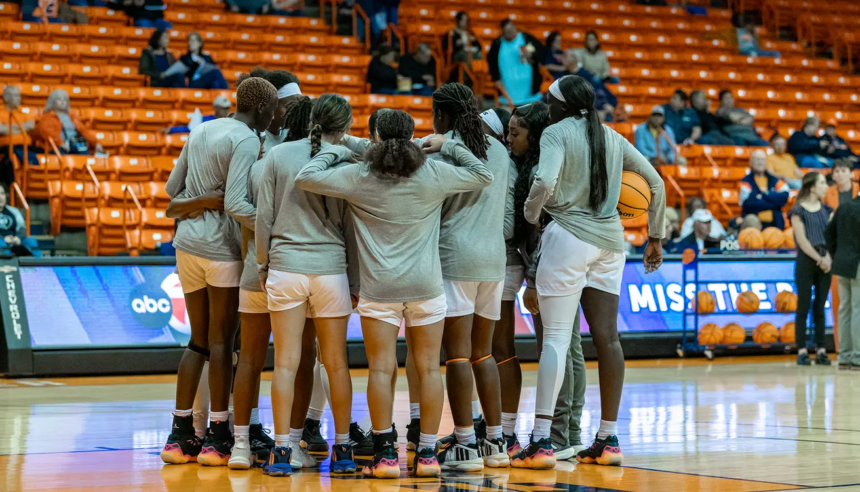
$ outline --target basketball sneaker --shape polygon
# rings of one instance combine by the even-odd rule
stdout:
[[[357,466],[355,462],[352,445],[348,444],[335,444],[332,448],[330,468],[330,473],[355,473]]]
[[[554,455],[557,461],[565,461],[573,458],[576,454],[574,447],[569,445],[565,446],[561,446],[557,444],[553,443],[552,446]]]
[[[441,473],[441,468],[434,449],[429,448],[425,448],[415,453],[413,461],[413,475],[416,477],[438,477]]]
[[[470,443],[468,444],[456,442],[442,450],[437,456],[442,470],[450,471],[478,472],[483,470],[484,464],[481,454],[481,452],[476,443]]]
[[[198,456],[198,463],[205,466],[226,466],[231,456],[230,452],[233,444],[233,440],[228,421],[219,421],[215,422],[211,422],[200,453]]]
[[[507,453],[506,439],[500,438],[498,439],[483,439],[480,443],[481,454],[484,462],[484,465],[491,468],[502,468],[510,465],[510,458]]]
[[[420,419],[411,419],[410,423],[407,426],[407,443],[406,445],[407,451],[416,451],[418,447],[420,438]]]
[[[305,448],[299,443],[290,442],[289,446],[292,450],[292,455],[290,463],[292,468],[297,470],[303,468],[313,468],[318,466],[319,464],[315,457],[311,456]]]
[[[555,467],[556,463],[556,457],[554,456],[552,444],[549,438],[543,438],[535,442],[530,440],[528,445],[511,458],[511,466],[515,468],[542,469],[551,469]]]
[[[800,365],[807,366],[811,365],[810,358],[807,352],[802,352],[797,354],[797,365]]]
[[[362,472],[366,477],[393,479],[400,477],[400,468],[398,459],[397,442],[394,438],[394,433],[373,434],[374,448],[374,455],[370,464],[364,466]]]
[[[306,419],[305,422],[302,435],[302,444],[308,451],[319,452],[328,452],[329,446],[326,440],[321,435],[320,429],[322,421],[310,419]]]
[[[190,462],[196,462],[202,447],[202,441],[195,434],[192,416],[183,417],[173,416],[172,430],[160,455],[163,462],[171,464],[182,464]]]
[[[816,353],[815,359],[816,365],[831,365],[831,362],[826,353],[827,352],[820,351]]]
[[[366,432],[355,422],[351,422],[349,430],[349,434],[350,444],[353,450],[356,455],[366,456],[373,455],[373,445],[372,430]]]
[[[623,458],[617,436],[611,435],[604,439],[596,438],[591,447],[577,454],[577,461],[581,463],[606,465],[615,466],[619,466],[623,463]]]
[[[487,434],[487,424],[482,415],[479,419],[473,421],[476,437],[477,441],[480,442],[486,438]]]
[[[266,429],[260,424],[251,424],[249,430],[251,453],[256,456],[256,461],[263,462],[267,461],[271,449],[275,447],[275,442],[269,434],[270,431]]]
[[[291,460],[292,449],[289,447],[274,447],[271,451],[268,461],[263,466],[263,474],[276,477],[281,476],[288,476],[292,473]]]
[[[503,439],[505,440],[507,454],[511,458],[522,450],[521,446],[515,433],[512,435],[503,435]]]
[[[240,469],[245,470],[250,468],[256,461],[256,457],[253,452],[250,440],[243,437],[237,437],[231,450],[231,454],[228,463],[228,468],[233,469]]]

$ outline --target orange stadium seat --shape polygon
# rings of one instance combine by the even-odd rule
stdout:
[[[4,62],[18,62],[25,63],[31,61],[36,55],[35,46],[27,42],[15,41],[0,41],[0,56]]]
[[[138,65],[140,59],[142,54],[142,49],[134,46],[113,46],[112,49],[116,63],[121,65],[134,66]]]
[[[188,139],[188,134],[169,134],[164,137],[164,149],[169,156],[176,156],[180,155],[181,151]],[[167,176],[163,176],[165,180]]]
[[[221,48],[228,48],[239,51],[258,51],[265,41],[262,34],[258,34],[246,32],[235,32],[223,37],[223,44]],[[217,48],[213,46],[208,38],[205,41],[208,48]]]
[[[116,179],[122,182],[149,182],[155,178],[155,170],[151,165],[148,158],[137,156],[114,156],[109,158],[111,167],[116,171]],[[147,191],[146,196],[151,195]]]
[[[19,11],[20,10],[19,5],[10,3],[0,3],[0,17],[4,22],[8,22],[17,19]]]
[[[302,88],[304,92],[319,94],[329,92],[332,85],[331,77],[327,74],[303,73],[297,73]]]
[[[174,233],[174,229],[158,229],[145,228],[131,231],[130,232],[130,240],[133,250],[142,250],[149,251],[156,250],[162,243],[166,243],[172,241]]]
[[[95,184],[90,178],[84,181],[71,180],[57,181],[49,181],[48,186],[48,199],[50,208],[51,224],[51,235],[59,234],[63,226],[79,228],[85,226],[84,211],[88,208],[98,206],[99,198],[99,192]]]
[[[156,109],[174,109],[178,101],[178,98],[171,89],[145,87],[137,88],[141,107]]]
[[[157,132],[164,128],[169,126],[172,122],[171,112],[167,111],[142,108],[124,110],[125,120],[129,123],[128,128],[140,132]]]
[[[370,60],[370,55],[365,55],[353,56],[336,54],[334,57],[334,62],[335,70],[339,73],[347,75],[361,76],[365,76]]]
[[[367,92],[367,84],[364,77],[360,77],[352,75],[340,74],[335,73],[329,76],[330,82],[329,89],[334,92],[348,94],[362,94]]]
[[[98,131],[96,134],[96,139],[99,144],[101,144],[104,149],[111,154],[118,154],[123,145],[123,141],[116,136],[115,132],[107,131]]]
[[[170,9],[166,9],[164,15],[164,19],[174,25],[174,30],[188,32],[196,30],[198,23],[198,19],[195,13],[183,11],[175,11]]]
[[[7,83],[18,83],[27,75],[24,71],[24,67],[23,63],[2,61],[0,64],[0,82]]]
[[[105,207],[122,208],[133,208],[136,206],[133,200],[132,196],[136,197],[141,203],[145,203],[148,199],[149,187],[144,184],[139,182],[125,183],[118,181],[105,181],[100,183],[100,201],[99,206]],[[129,193],[125,192],[130,189]]]
[[[90,86],[66,85],[65,85],[51,87],[55,90],[60,89],[64,90],[68,93],[72,107],[77,107],[86,106],[88,107],[96,105],[99,95],[97,91],[94,91]]]
[[[69,179],[80,181],[91,180],[94,174],[99,181],[109,180],[112,175],[113,171],[109,164],[107,159],[81,155],[63,155],[61,161],[62,166]],[[89,172],[92,171],[92,176]]]
[[[84,85],[101,85],[105,83],[109,77],[107,73],[103,71],[99,65],[82,65],[74,64],[68,66],[68,74],[70,83]]]
[[[37,42],[42,38],[45,32],[45,24],[37,23],[4,22],[8,38],[15,41],[28,42]]]
[[[107,26],[95,25],[83,25],[79,27],[79,33],[82,33],[87,43],[99,45],[111,45],[121,40],[121,37],[116,28]]]
[[[126,66],[108,65],[104,69],[105,74],[109,77],[111,85],[126,87],[140,87],[144,85],[146,81],[146,76],[139,74],[137,69]]]
[[[129,20],[124,12],[114,10],[104,7],[87,7],[85,12],[90,23],[102,26],[123,27],[127,25]]]
[[[44,200],[48,199],[48,184],[50,181],[59,180],[63,177],[63,168],[58,158],[53,155],[42,154],[38,156],[38,165],[33,165],[25,166],[26,180],[25,178],[24,195],[30,199],[35,199]]]
[[[225,6],[223,2],[219,0],[171,0],[168,8],[179,11],[190,11],[219,12],[224,12]]]
[[[164,145],[164,139],[159,133],[139,132],[120,132],[117,136],[122,139],[124,146],[124,153],[130,155],[135,155],[140,156],[144,155],[149,156],[160,155]]]
[[[44,107],[52,90],[48,85],[40,84],[25,84],[18,85],[21,92],[22,104],[26,106],[33,106]]]
[[[227,66],[233,69],[248,72],[255,67],[260,65],[262,61],[262,57],[259,52],[251,51],[222,51],[220,53],[223,58],[222,62]]]
[[[41,38],[44,41],[48,41],[58,43],[81,43],[85,41],[85,35],[79,30],[77,25],[59,24],[46,24]]]
[[[158,156],[156,157],[150,157],[149,162],[155,173],[154,178],[161,181],[167,181],[168,178],[176,163],[176,157],[172,156]],[[166,137],[170,137],[174,135],[169,135]]]
[[[39,84],[57,84],[61,83],[66,79],[67,73],[63,64],[57,64],[34,62],[24,64],[24,69],[29,75],[29,80],[34,83]]]
[[[78,44],[71,46],[71,51],[76,54],[77,63],[88,64],[107,64],[112,62],[115,58],[114,50],[108,46],[93,44]]]
[[[84,108],[81,112],[81,118],[90,125],[94,130],[112,131],[125,130],[128,124],[128,118],[121,110],[106,108]]]
[[[208,31],[222,32],[226,33],[234,30],[235,27],[233,19],[234,15],[222,13],[213,13],[204,12],[195,15],[197,23],[197,28],[203,29],[204,28]]]
[[[139,99],[139,96],[136,89],[125,87],[99,87],[96,89],[101,101],[102,106],[110,108],[130,108],[134,107]]]
[[[113,255],[129,250],[129,238],[127,233],[136,230],[140,223],[140,214],[138,210],[130,208],[126,209],[102,207],[86,208],[85,218],[88,254],[92,256],[103,255]]]
[[[150,188],[149,195],[149,206],[159,208],[166,209],[170,202],[170,198],[165,189],[166,181],[150,181],[148,184]],[[163,178],[166,179],[167,175]]]

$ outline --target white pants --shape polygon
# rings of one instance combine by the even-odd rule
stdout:
[[[239,297],[239,307],[238,311],[241,313],[258,314],[269,314],[268,303],[268,297],[266,292],[250,291],[240,288]]]
[[[489,320],[500,320],[501,304],[504,281],[461,281],[443,280],[443,284],[447,305],[446,317],[454,317],[475,314]]]
[[[521,265],[506,266],[506,274],[502,296],[502,301],[515,301],[519,293],[522,289],[525,278],[525,267]]]
[[[222,262],[209,260],[176,250],[176,270],[184,293],[194,292],[202,289],[209,285],[214,287],[229,288],[239,286],[244,265],[243,261]]]
[[[337,317],[349,315],[353,308],[350,300],[348,279],[346,274],[332,275],[311,275],[273,270],[269,270],[266,285],[268,300],[268,310],[273,311],[284,311],[300,306],[304,301],[308,303],[307,317],[311,318],[324,317]]]
[[[406,327],[430,325],[444,319],[447,311],[446,298],[444,294],[435,298],[423,301],[400,303],[379,303],[366,300],[361,298],[357,307],[357,312],[361,316],[380,320],[399,327],[402,321],[406,319]]]

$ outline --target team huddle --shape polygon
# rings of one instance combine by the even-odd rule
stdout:
[[[538,101],[515,109],[480,112],[473,91],[461,84],[444,84],[433,95],[433,135],[415,139],[413,118],[402,110],[380,109],[369,118],[370,139],[351,137],[352,110],[346,98],[330,93],[313,100],[301,94],[297,78],[288,72],[256,69],[238,85],[236,114],[199,125],[191,134],[166,185],[172,200],[167,214],[178,219],[174,245],[192,333],[179,367],[172,431],[161,454],[162,461],[246,469],[261,461],[264,474],[281,477],[318,464],[309,451],[328,451],[328,444],[319,435],[319,420],[326,399],[330,403],[335,429],[329,472],[356,473],[356,455],[372,456],[362,474],[377,478],[399,478],[398,435],[392,419],[397,368],[396,346],[401,324],[405,324],[410,415],[406,438],[414,477],[436,477],[444,470],[479,471],[486,467],[550,468],[564,458],[605,465],[622,464],[616,426],[624,375],[624,361],[616,324],[624,254],[623,229],[617,212],[622,170],[641,174],[651,189],[644,270],[655,271],[662,262],[665,204],[662,179],[646,159],[620,135],[599,123],[590,83],[574,75],[561,78],[550,87],[547,104]],[[579,306],[588,323],[599,358],[601,421],[594,443],[586,449],[576,435],[561,443],[552,438],[555,409],[572,357],[580,361]],[[522,379],[514,344],[515,300],[525,280],[524,301],[542,334],[534,426],[529,442],[520,445],[515,431]],[[367,399],[372,429],[365,433],[352,418],[352,383],[347,362],[347,326],[351,312],[359,313],[369,369]],[[271,335],[274,339],[275,361],[271,392],[274,440],[262,429],[258,411],[259,387]],[[452,435],[438,439],[446,389],[455,427]],[[581,376],[569,409],[578,425],[585,385]],[[237,330],[240,353],[234,375],[233,353]],[[439,365],[441,352],[447,365],[444,386]]]

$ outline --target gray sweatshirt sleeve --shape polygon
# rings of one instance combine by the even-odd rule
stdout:
[[[187,150],[189,146],[185,145],[182,150],[175,166],[171,172],[165,186],[165,190],[171,199],[177,198],[180,192],[184,190],[188,169]]]
[[[274,198],[276,191],[274,161],[271,157],[272,153],[268,153],[264,160],[264,170],[258,191],[257,200],[255,226],[255,236],[256,258],[259,276],[262,281],[266,280],[268,274],[271,231],[275,220],[274,213]]]
[[[248,138],[239,143],[234,151],[229,167],[226,183],[224,201],[224,208],[226,212],[238,221],[243,226],[253,230],[256,214],[255,207],[248,199],[248,178],[251,167],[258,157],[260,149],[260,142],[255,138]]]
[[[332,167],[336,164],[346,160],[350,157],[352,152],[348,148],[341,146],[332,146],[317,154],[299,173],[296,177],[296,184],[301,190],[323,195],[346,199],[356,187],[360,169],[358,165],[348,165]]]
[[[508,176],[508,186],[505,206],[505,210],[503,230],[504,237],[506,241],[513,238],[515,230],[515,202],[514,197],[515,187],[518,176],[517,168],[512,159],[510,162]]]
[[[465,145],[454,140],[447,140],[443,145],[441,151],[442,155],[456,162],[459,166],[454,166],[440,162],[436,167],[440,183],[447,196],[481,189],[491,184],[493,180],[493,174],[482,162],[473,155]]]
[[[550,127],[543,132],[540,143],[540,157],[534,181],[530,189],[529,195],[524,206],[524,216],[529,223],[536,224],[539,219],[542,208],[553,194],[555,189],[564,159],[564,145],[554,128]]]
[[[372,145],[372,141],[368,139],[360,138],[349,135],[345,135],[342,141],[342,145],[351,151],[357,154],[363,158],[367,151],[370,147]]]
[[[642,176],[648,184],[651,192],[651,200],[648,211],[648,236],[654,238],[662,238],[665,234],[665,223],[666,201],[664,183],[661,177],[648,160],[623,137],[619,137],[623,150],[623,170],[632,171]]]

